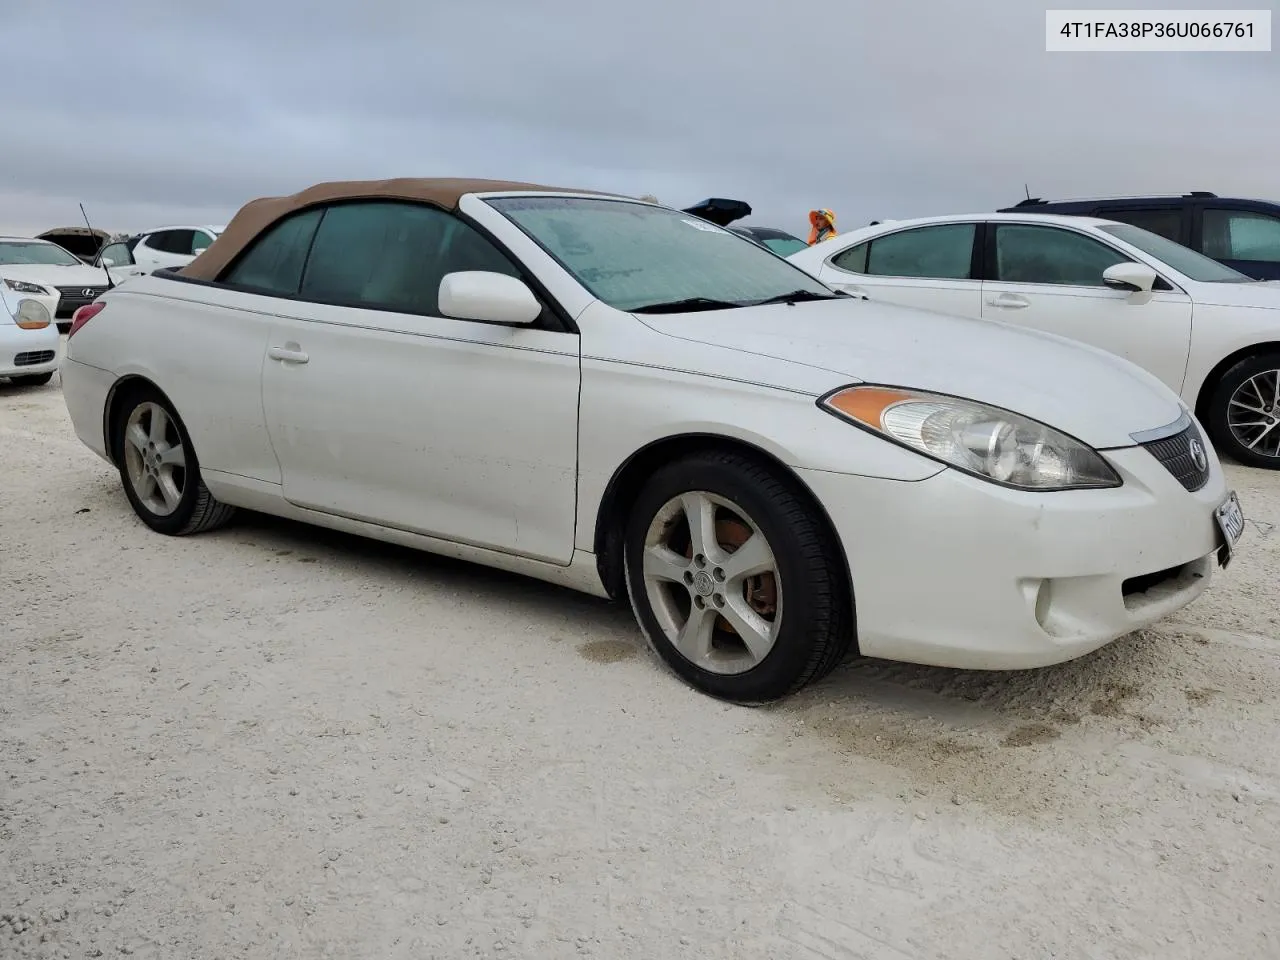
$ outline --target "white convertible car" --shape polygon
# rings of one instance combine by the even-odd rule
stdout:
[[[1204,422],[1219,450],[1246,464],[1280,470],[1280,281],[1258,281],[1171,240],[1129,224],[1076,216],[1024,213],[1000,213],[890,221],[841,235],[787,257],[830,286],[877,300],[1005,322],[1069,337],[1118,354],[1151,372],[1179,395]]]
[[[628,597],[653,648],[685,680],[709,694],[741,703],[780,699],[826,673],[853,648],[865,655],[953,667],[1023,668],[1069,660],[1168,615],[1196,598],[1243,533],[1241,509],[1195,419],[1170,389],[1123,359],[1049,335],[842,296],[751,241],[683,212],[620,197],[489,181],[395,180],[328,184],[246,205],[212,247],[180,272],[136,278],[76,314],[63,375],[65,400],[80,439],[117,468],[138,517],[159,533],[185,534],[218,527],[243,507],[477,561],[609,597]]]

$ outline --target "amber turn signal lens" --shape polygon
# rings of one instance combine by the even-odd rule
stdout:
[[[878,430],[883,429],[882,416],[885,410],[897,403],[915,399],[914,395],[900,390],[875,387],[853,387],[834,394],[825,401],[826,405],[852,419]]]
[[[14,315],[14,320],[19,329],[30,330],[42,329],[49,326],[52,320],[49,310],[41,303],[34,300],[26,299],[19,302],[18,309]]]

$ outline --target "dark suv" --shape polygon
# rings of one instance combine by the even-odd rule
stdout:
[[[1180,243],[1256,279],[1280,280],[1280,203],[1259,200],[1219,197],[1211,192],[1193,191],[1181,196],[1132,197],[1053,201],[1030,198],[998,212],[1028,212],[1096,217],[1132,224]]]

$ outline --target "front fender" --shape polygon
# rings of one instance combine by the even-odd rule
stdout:
[[[912,482],[926,479],[946,469],[935,462],[843,422],[819,409],[812,394],[630,363],[583,358],[582,375],[577,549],[591,551],[601,502],[615,477],[638,452],[670,438],[696,436],[729,439],[758,449],[789,467]]]

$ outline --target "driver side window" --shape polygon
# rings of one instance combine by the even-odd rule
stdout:
[[[1049,226],[995,223],[995,259],[993,279],[1001,282],[1092,287],[1106,288],[1102,272],[1115,264],[1131,262],[1130,258],[1102,243],[1074,231]]]
[[[122,266],[133,265],[135,261],[127,244],[123,242],[116,242],[103,247],[99,254],[99,260],[100,264],[112,266]]]
[[[383,200],[339,203],[327,208],[314,238],[302,278],[299,295],[306,300],[439,317],[438,290],[445,275],[458,271],[489,271],[522,280],[520,273],[511,260],[473,227],[444,210],[426,204]]]

